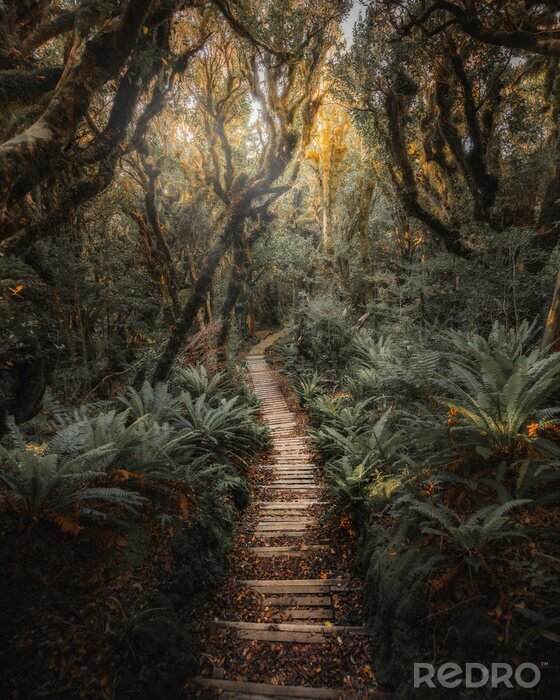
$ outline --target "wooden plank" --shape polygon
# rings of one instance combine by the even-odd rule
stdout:
[[[296,530],[300,531],[306,529],[306,525],[314,523],[309,522],[302,521],[304,522],[266,523],[259,523],[256,527],[256,531],[269,531]]]
[[[314,463],[308,463],[294,464],[290,462],[285,464],[280,462],[266,465],[258,465],[258,469],[269,470],[287,469],[292,470],[302,470],[314,472],[314,469],[318,469]]]
[[[307,609],[282,609],[277,613],[281,615],[283,620],[332,620],[334,616],[333,611],[325,608],[316,608],[311,610]]]
[[[316,634],[327,636],[332,636],[341,633],[357,634],[369,636],[372,632],[369,628],[361,626],[337,625],[328,625],[297,623],[265,623],[223,620],[219,620],[215,622],[218,626],[231,628],[239,630],[255,631],[288,632]]]
[[[302,499],[295,501],[260,501],[255,503],[262,508],[271,509],[275,509],[279,508],[283,509],[290,508],[298,509],[304,507],[308,507],[314,505],[319,505],[329,503],[326,501],[322,501],[314,499]]]
[[[290,530],[286,531],[273,530],[271,531],[267,530],[263,530],[255,531],[254,536],[256,538],[299,538],[304,539],[309,533],[304,529],[299,529],[301,530],[293,531]]]
[[[293,476],[283,476],[277,475],[274,479],[272,483],[276,485],[282,484],[291,485],[307,485],[312,486],[316,484],[316,483],[313,477],[303,476],[299,477]]]
[[[306,593],[304,592],[341,591],[359,590],[362,587],[357,582],[350,579],[290,579],[286,580],[276,579],[254,579],[249,580],[242,580],[240,583],[245,586],[264,592],[285,592],[290,593],[297,592]]]
[[[279,490],[291,490],[295,491],[306,490],[316,490],[322,487],[318,486],[293,486],[271,485],[256,485],[256,488],[268,489]]]
[[[307,452],[305,453],[303,452],[297,455],[293,456],[278,452],[273,453],[278,457],[273,464],[278,464],[288,466],[309,465],[316,466],[313,461],[313,455]]]
[[[280,523],[278,524],[289,522],[309,524],[307,523],[315,523],[318,521],[312,515],[305,512],[306,511],[301,512],[292,510],[287,510],[285,511],[267,511],[261,514],[257,524],[266,523]]]
[[[261,511],[258,515],[259,520],[272,519],[281,520],[300,519],[317,521],[317,519],[311,511],[310,513],[310,506],[302,506],[298,508],[285,508],[265,509],[261,509]]]
[[[238,638],[259,641],[266,641],[286,643],[313,644],[326,644],[326,636],[317,633],[307,632],[289,632],[247,629],[239,629],[235,631]]]
[[[269,558],[269,557],[284,556],[303,556],[311,551],[328,549],[328,545],[306,545],[304,546],[291,546],[269,547],[253,547],[249,549],[255,556]]]
[[[273,518],[265,518],[257,522],[257,525],[267,525],[283,527],[287,524],[292,525],[307,525],[316,524],[316,520],[312,518],[307,517],[295,518],[292,512],[284,518],[277,516]]]
[[[311,485],[315,484],[314,478],[306,475],[297,476],[287,475],[281,475],[277,474],[274,483],[277,484],[283,483],[292,484],[299,484],[306,483]]]
[[[306,470],[296,467],[291,469],[285,468],[281,468],[273,469],[272,472],[275,475],[281,476],[284,478],[314,478],[315,472],[310,469]]]
[[[310,583],[303,585],[296,580],[285,582],[277,582],[268,585],[262,584],[256,584],[253,582],[243,582],[243,585],[256,591],[266,594],[276,594],[280,593],[285,594],[326,593],[331,593],[332,590],[342,591],[347,590],[345,587],[339,587],[334,589],[327,583],[323,581]]]
[[[271,596],[263,598],[263,604],[266,606],[278,606],[291,607],[295,606],[318,607],[327,606],[331,605],[331,600],[330,596],[322,596],[304,595],[296,596],[293,595],[289,596]]]
[[[209,687],[235,693],[244,693],[253,698],[258,698],[259,695],[263,697],[284,698],[306,698],[328,700],[338,700],[345,691],[334,689],[317,688],[294,686],[288,686],[242,681],[238,681],[222,679],[213,679],[198,677],[194,680],[197,685]],[[239,697],[239,695],[234,695],[231,697]],[[221,697],[226,697],[223,693]]]

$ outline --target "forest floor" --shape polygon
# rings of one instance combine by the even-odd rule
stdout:
[[[362,626],[361,581],[350,573],[350,534],[344,524],[329,521],[319,472],[305,433],[305,417],[298,408],[287,383],[266,361],[265,352],[284,334],[280,331],[266,335],[247,355],[248,371],[256,393],[262,401],[262,415],[271,432],[274,447],[266,463],[258,465],[250,476],[253,499],[236,531],[229,573],[215,599],[196,615],[195,623],[202,645],[203,672],[189,688],[189,697],[258,698],[382,698],[371,667],[372,642],[368,629]]]

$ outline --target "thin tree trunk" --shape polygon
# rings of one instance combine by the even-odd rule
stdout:
[[[181,316],[175,324],[163,353],[156,367],[153,377],[153,382],[161,382],[167,380],[171,371],[173,363],[181,348],[196,318],[198,311],[206,304],[208,290],[211,286],[215,272],[224,255],[230,248],[237,232],[245,217],[245,212],[238,207],[231,213],[220,237],[207,254],[200,273],[195,283],[192,295],[184,307]]]
[[[236,239],[234,246],[234,252],[233,263],[230,274],[227,292],[221,312],[221,326],[218,338],[218,345],[224,357],[232,321],[234,314],[235,307],[245,285],[249,266],[251,263],[251,254],[248,241],[241,236]]]
[[[180,310],[178,277],[170,250],[160,225],[155,202],[155,194],[152,188],[145,196],[145,201],[148,221],[149,221],[155,238],[157,251],[161,260],[161,265],[168,294],[170,298],[172,311],[174,319],[178,317]],[[154,185],[150,182],[150,189]]]
[[[550,348],[556,351],[560,350],[560,269],[559,269],[555,285],[552,301],[549,310],[546,324],[542,340],[542,349]]]

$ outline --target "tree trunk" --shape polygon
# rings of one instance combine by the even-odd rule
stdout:
[[[363,301],[365,306],[372,301],[372,291],[370,283],[366,281],[371,269],[371,253],[369,237],[369,221],[376,181],[372,174],[365,177],[359,192],[358,205],[355,222],[355,230],[359,237],[360,245],[360,254],[362,274],[364,281],[364,294]]]
[[[539,272],[547,262],[547,253],[551,253],[557,245],[560,238],[560,138],[558,138],[555,149],[555,159],[552,172],[546,189],[537,226],[537,231],[534,240],[536,248],[543,253],[541,258],[526,267],[532,272]]]
[[[191,328],[199,310],[203,307],[207,300],[207,293],[211,286],[215,272],[224,255],[230,248],[237,232],[242,224],[246,213],[241,207],[235,207],[229,216],[223,231],[219,239],[208,252],[202,266],[201,272],[195,283],[192,295],[184,307],[180,317],[173,327],[171,334],[163,353],[156,367],[153,377],[153,382],[161,382],[168,379],[174,361]]]
[[[243,236],[236,237],[232,269],[231,269],[226,297],[221,312],[221,326],[218,338],[218,345],[224,357],[233,318],[235,307],[245,285],[249,267],[252,262],[252,255],[247,238]]]
[[[542,349],[550,348],[556,351],[560,350],[560,270],[559,268],[552,300],[549,310],[541,345]]]

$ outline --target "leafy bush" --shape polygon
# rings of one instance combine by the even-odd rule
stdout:
[[[537,420],[537,410],[560,389],[560,353],[548,355],[539,349],[524,352],[523,347],[527,332],[526,323],[517,334],[513,331],[505,332],[496,327],[487,340],[477,335],[466,337],[457,332],[446,334],[453,348],[447,375],[438,382],[446,395],[437,399],[456,417],[457,430],[474,437],[479,450],[486,448],[489,454],[497,452],[512,456],[521,437],[530,422]]]
[[[419,346],[414,351],[388,338],[378,339],[364,330],[354,336],[346,376],[331,396],[320,392],[329,386],[314,376],[314,388],[305,404],[313,423],[311,437],[325,459],[325,477],[335,514],[350,513],[360,538],[356,565],[366,574],[365,613],[376,638],[377,677],[400,698],[420,697],[411,686],[411,669],[414,661],[442,662],[446,660],[489,662],[524,655],[552,656],[560,639],[554,631],[559,590],[554,570],[560,552],[553,532],[560,500],[560,429],[556,422],[560,410],[553,403],[560,388],[560,353],[548,353],[531,347],[533,328],[524,322],[517,331],[495,325],[486,337],[446,330],[437,336],[435,349]]]
[[[222,398],[217,406],[211,405],[204,393],[194,400],[189,393],[182,393],[179,423],[186,429],[182,437],[183,445],[192,448],[194,454],[214,454],[217,460],[223,457],[236,460],[245,465],[254,458],[264,443],[267,433],[266,428],[257,424],[254,420],[256,409],[240,403],[238,396],[227,400]]]
[[[64,553],[64,575],[82,581],[76,587],[83,592],[102,579],[108,588],[119,578],[147,570],[152,577],[148,586],[135,591],[133,599],[142,600],[142,609],[122,608],[122,619],[112,619],[114,652],[120,660],[118,685],[124,694],[139,694],[141,682],[169,697],[176,697],[185,675],[197,671],[196,651],[191,635],[181,627],[175,609],[197,593],[216,585],[223,573],[238,511],[248,503],[249,491],[240,469],[267,445],[267,430],[256,423],[256,402],[249,391],[236,391],[235,382],[223,373],[210,378],[203,367],[184,369],[168,383],[153,386],[146,381],[139,390],[128,387],[112,407],[85,406],[67,412],[54,406],[52,418],[33,424],[32,429],[50,437],[37,445],[12,426],[8,446],[0,448],[0,510],[11,534],[3,543],[0,559],[9,573],[1,614],[5,621],[25,608],[40,607],[45,596],[65,597],[55,590],[58,585],[69,586],[57,571],[54,584],[44,589],[44,563]],[[94,604],[80,612],[88,621],[107,593],[102,591]],[[154,605],[153,594],[157,589],[167,591],[165,606]],[[114,595],[120,598],[130,585],[121,583]],[[32,528],[34,535],[32,547],[22,546]]]
[[[53,521],[64,531],[77,535],[83,530],[82,519],[106,519],[108,507],[115,506],[120,510],[140,508],[146,500],[136,492],[102,484],[105,476],[103,469],[112,450],[111,446],[103,446],[83,453],[76,457],[69,458],[55,453],[41,454],[29,449],[16,448],[10,451],[2,449],[1,456],[5,466],[0,473],[0,485],[4,507],[25,519],[29,526],[35,526],[45,520]]]
[[[232,391],[232,385],[225,372],[217,372],[210,378],[204,365],[198,366],[190,366],[178,370],[175,376],[176,381],[180,388],[188,393],[195,399],[203,395],[207,398],[208,402],[212,403],[223,398]]]
[[[333,373],[337,369],[342,369],[348,362],[351,337],[351,321],[348,308],[331,292],[315,298],[302,310],[299,323],[295,330],[295,345],[297,349],[298,357],[304,363],[303,368],[307,367],[311,373],[316,370],[324,374]]]

